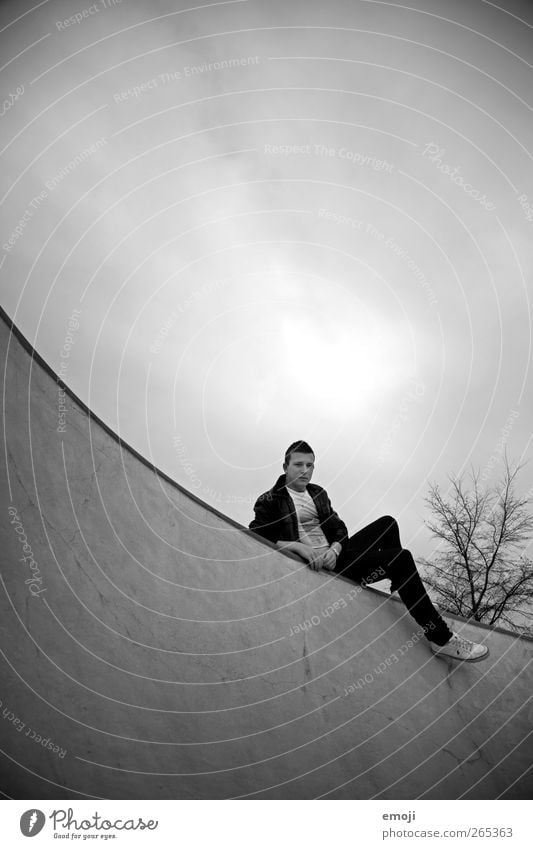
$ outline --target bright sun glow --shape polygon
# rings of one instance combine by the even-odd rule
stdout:
[[[405,316],[386,314],[377,307],[372,307],[356,294],[331,285],[327,287],[290,276],[285,281],[280,275],[267,289],[270,300],[265,298],[265,288],[258,287],[258,302],[249,309],[230,310],[224,314],[224,345],[210,331],[202,358],[195,349],[194,381],[202,387],[203,400],[217,416],[221,410],[229,409],[232,428],[237,410],[240,421],[249,421],[252,427],[269,427],[281,417],[283,422],[324,419],[338,422],[372,420],[395,404],[407,381],[413,377],[416,369],[416,342]],[[203,378],[201,363],[204,359],[207,373]]]
[[[400,347],[393,331],[385,333],[369,321],[360,320],[347,331],[348,322],[344,315],[333,321],[329,317],[320,321],[310,316],[297,316],[283,319],[280,330],[281,340],[280,349],[283,377],[293,388],[297,387],[303,399],[325,407],[335,414],[355,409],[366,410],[378,404],[383,395],[393,390],[399,379],[404,379],[408,372],[408,351]]]

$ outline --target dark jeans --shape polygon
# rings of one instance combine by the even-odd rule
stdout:
[[[356,582],[364,585],[387,578],[391,579],[391,592],[397,590],[401,599],[414,619],[423,628],[426,638],[440,645],[444,645],[453,636],[446,623],[435,608],[425,589],[410,551],[403,549],[401,545],[398,524],[392,516],[383,516],[353,535],[344,545],[336,566],[336,571]]]

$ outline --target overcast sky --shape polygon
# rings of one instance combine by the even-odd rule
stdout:
[[[531,454],[531,302],[533,262],[533,129],[532,116],[533,6],[524,2],[413,0],[412,4],[351,0],[237,0],[215,3],[125,1],[17,3],[2,3],[2,210],[0,268],[3,306],[50,366],[123,439],[199,497],[247,526],[254,499],[280,475],[283,451],[293,439],[304,438],[316,449],[315,481],[324,485],[351,532],[385,512],[399,517],[406,546],[427,555],[432,548],[423,525],[428,484],[475,465],[488,485],[497,481],[504,447],[515,462]],[[532,463],[522,471],[520,490],[533,492]]]

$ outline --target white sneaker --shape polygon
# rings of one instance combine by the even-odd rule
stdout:
[[[431,643],[431,649],[434,654],[450,657],[456,660],[471,662],[477,662],[483,660],[489,656],[489,647],[475,643],[463,637],[458,634],[454,633],[449,641],[445,645],[441,646]]]

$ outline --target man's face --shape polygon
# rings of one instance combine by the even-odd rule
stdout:
[[[314,455],[307,453],[293,452],[290,457],[289,463],[283,465],[286,476],[286,485],[298,491],[305,491],[307,485],[310,481],[314,470]]]

